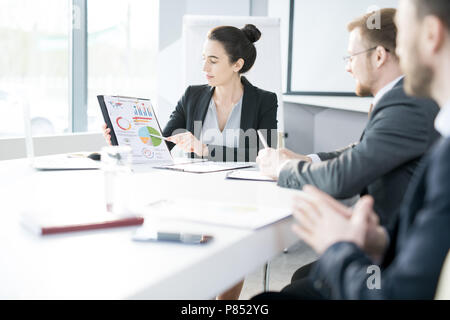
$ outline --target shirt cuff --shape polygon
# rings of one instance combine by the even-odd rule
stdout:
[[[278,166],[277,171],[277,177],[279,177],[281,172],[283,168],[290,160],[286,160],[284,161]]]
[[[308,154],[310,155],[307,155],[310,159],[311,157],[312,163],[317,163],[322,162],[322,161],[318,155],[316,154]]]

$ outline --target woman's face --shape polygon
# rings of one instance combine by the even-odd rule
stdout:
[[[243,60],[241,59],[234,63],[231,63],[227,54],[223,46],[219,41],[207,39],[204,45],[203,54],[204,65],[203,66],[203,71],[207,80],[209,85],[214,87],[226,84],[230,81],[235,77],[239,75],[238,71],[242,68],[243,64]]]

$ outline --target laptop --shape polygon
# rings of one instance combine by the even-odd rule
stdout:
[[[72,154],[57,155],[35,158],[33,157],[31,161],[31,165],[34,169],[42,171],[74,170],[95,170],[100,169],[101,165],[100,161],[94,161],[86,156],[90,153],[86,153],[86,155],[70,155]]]
[[[70,154],[45,156],[36,158],[34,154],[34,143],[31,131],[31,123],[29,113],[28,105],[24,105],[24,120],[25,134],[26,154],[32,168],[43,171],[72,170],[93,170],[100,169],[100,162],[88,158],[89,153]]]
[[[107,125],[111,130],[111,141],[112,145],[127,145],[131,147],[132,151],[132,162],[134,167],[140,167],[144,166],[159,169],[166,169],[196,173],[203,173],[223,171],[253,167],[255,163],[235,162],[216,162],[205,159],[174,159],[171,154],[167,145],[162,138],[162,132],[152,104],[150,99],[135,98],[133,97],[97,95],[103,117]]]

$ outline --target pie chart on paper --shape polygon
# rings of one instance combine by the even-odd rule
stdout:
[[[152,146],[156,147],[160,145],[162,141],[162,140],[149,135],[151,134],[155,135],[160,136],[160,135],[159,131],[149,126],[146,126],[141,128],[138,131],[138,135],[140,139],[143,144]]]

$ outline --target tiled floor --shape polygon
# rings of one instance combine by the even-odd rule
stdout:
[[[269,272],[269,291],[278,291],[288,284],[289,284],[293,273],[300,267],[317,259],[317,255],[309,246],[302,242],[299,242],[289,248],[287,253],[281,253],[270,262]],[[244,286],[240,296],[240,300],[247,300],[259,293],[263,292],[263,265],[251,274],[248,275],[245,279]]]

